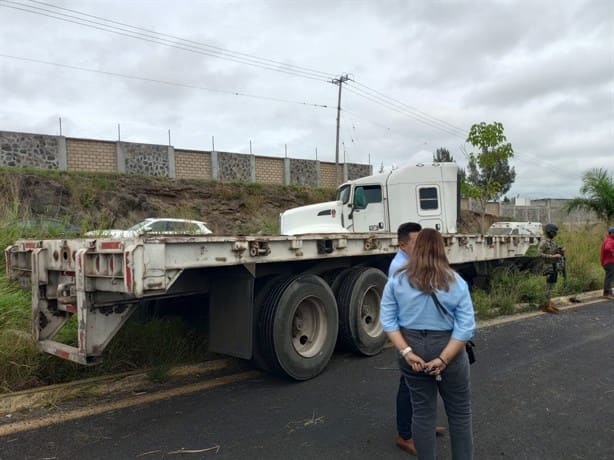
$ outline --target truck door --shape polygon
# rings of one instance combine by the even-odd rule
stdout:
[[[441,193],[438,185],[417,185],[416,198],[417,200],[416,207],[418,211],[419,223],[425,228],[432,228],[441,231],[442,227],[442,212]]]
[[[381,185],[361,185],[355,187],[353,199],[350,224],[353,225],[352,231],[357,232],[364,232],[385,231],[385,211],[383,202],[382,189]]]

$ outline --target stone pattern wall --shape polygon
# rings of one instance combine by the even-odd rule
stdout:
[[[264,157],[255,157],[256,178],[256,182],[268,184],[284,184],[284,159],[280,158]]]
[[[290,162],[290,183],[309,186],[318,186],[318,178],[317,163],[311,160],[291,159]]]
[[[162,145],[83,139],[4,131],[0,131],[0,166],[28,167],[106,172],[122,172],[156,176],[210,180],[214,179],[226,181],[238,181],[277,184],[291,183],[328,188],[336,188],[335,163],[309,160],[258,156],[227,152],[214,152],[176,149]],[[371,165],[339,164],[339,181],[354,179],[371,173]]]
[[[180,150],[175,150],[176,172],[176,178],[180,179],[182,178],[211,180],[212,176],[211,154],[209,152]]]
[[[350,163],[346,164],[347,168],[347,180],[354,180],[363,177],[367,176],[372,175],[372,169],[371,165],[355,164]]]
[[[5,166],[28,167],[33,167],[45,169],[61,169],[61,164],[59,146],[59,138],[55,136],[42,135],[0,131],[0,164]]]
[[[218,179],[221,181],[240,181],[251,182],[251,160],[250,155],[240,154],[225,152],[218,152],[219,174]]]
[[[115,172],[118,170],[117,157],[117,146],[115,142],[107,142],[95,140],[71,139],[67,143],[67,166],[69,170],[80,170],[104,172]]]
[[[126,164],[126,172],[130,173],[154,176],[169,176],[168,146],[131,143],[121,142],[120,147],[124,152]]]

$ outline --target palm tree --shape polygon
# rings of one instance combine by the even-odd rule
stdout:
[[[573,199],[568,202],[565,208],[568,213],[574,210],[579,209],[594,212],[600,220],[604,221],[607,226],[614,221],[614,180],[611,174],[605,169],[599,168],[595,168],[584,173],[582,180],[584,182],[579,192],[585,197],[578,197]]]

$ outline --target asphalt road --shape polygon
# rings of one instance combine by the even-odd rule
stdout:
[[[59,424],[36,430],[14,433],[0,438],[0,459],[143,459],[147,460],[168,459],[394,459],[413,458],[395,447],[395,395],[398,378],[394,351],[389,349],[376,357],[360,358],[349,355],[336,355],[327,370],[317,378],[303,383],[293,383],[266,375],[196,393]],[[472,366],[475,449],[475,459],[614,459],[614,301],[603,302],[566,309],[556,316],[543,314],[480,329],[476,339],[477,362]],[[445,436],[438,440],[439,458],[449,458],[449,438]],[[445,415],[440,408],[440,423],[445,425]]]

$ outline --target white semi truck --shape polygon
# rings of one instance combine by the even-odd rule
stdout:
[[[458,233],[459,201],[458,167],[451,162],[409,166],[387,173],[362,178],[340,185],[335,201],[291,209],[281,214],[281,236],[143,235],[127,238],[92,238],[19,240],[5,250],[7,275],[32,291],[32,335],[41,350],[87,366],[100,362],[104,349],[134,311],[148,302],[190,296],[203,302],[202,308],[208,308],[209,346],[211,351],[250,360],[262,368],[300,381],[315,377],[327,366],[336,345],[369,356],[381,352],[387,339],[379,323],[379,304],[388,266],[398,248],[396,229],[401,222],[414,221],[442,231],[449,260],[466,277],[488,270],[489,265],[512,261],[522,257],[537,238],[530,236],[488,236]],[[59,330],[74,316],[79,326],[72,346],[53,340]]]

